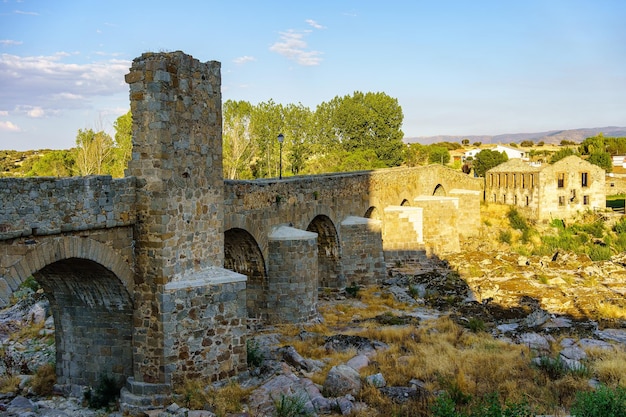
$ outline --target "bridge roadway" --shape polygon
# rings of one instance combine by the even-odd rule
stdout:
[[[94,385],[106,373],[124,386],[125,401],[138,397],[137,404],[167,397],[185,378],[224,379],[246,369],[247,317],[261,318],[269,322],[304,322],[316,314],[318,287],[342,287],[353,282],[371,284],[385,275],[385,262],[458,250],[460,240],[476,235],[483,182],[439,165],[338,174],[251,181],[224,181],[222,176],[221,109],[219,62],[202,63],[180,52],[152,54],[148,52],[135,60],[126,80],[129,84],[133,122],[133,156],[124,179],[96,176],[68,178],[0,178],[0,307],[8,304],[13,293],[30,275],[39,282],[50,302],[55,328],[57,383],[64,385]]]

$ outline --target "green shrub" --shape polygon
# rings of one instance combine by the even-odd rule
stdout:
[[[486,327],[484,321],[478,318],[471,317],[473,318],[470,318],[468,323],[467,326],[473,333],[476,333],[485,331]]]
[[[529,228],[528,224],[526,220],[515,208],[511,208],[507,215],[510,224],[512,228],[519,230],[523,232]]]
[[[623,216],[612,228],[615,233],[620,234],[626,234],[626,216]]]
[[[260,350],[258,342],[252,339],[246,339],[246,346],[247,360],[248,366],[259,367],[262,363],[264,358],[262,353]]]
[[[306,401],[303,396],[288,396],[281,394],[279,398],[274,400],[274,404],[276,409],[275,417],[293,417],[308,416],[311,414],[307,412],[305,407]]]
[[[609,246],[591,245],[588,250],[588,254],[592,261],[596,261],[609,260],[612,255],[612,251]]]
[[[511,231],[507,230],[501,230],[498,237],[499,242],[504,243],[511,244],[512,242],[512,235]]]
[[[571,408],[571,414],[580,417],[622,417],[626,416],[626,388],[620,387],[613,389],[602,387],[596,391],[590,392],[581,392],[577,393],[575,400]]]
[[[554,358],[547,356],[542,356],[539,361],[535,366],[545,374],[548,378],[552,380],[556,380],[561,378],[566,375],[567,369],[564,362],[560,357]]]
[[[358,292],[360,291],[361,287],[357,284],[353,282],[351,285],[346,287],[345,290],[347,295],[353,298],[357,298],[358,296]]]
[[[108,408],[110,404],[117,400],[119,396],[121,387],[113,377],[103,374],[100,378],[96,388],[86,392],[85,396],[88,402],[89,407],[95,409]]]

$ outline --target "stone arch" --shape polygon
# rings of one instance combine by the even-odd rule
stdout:
[[[78,258],[70,258],[51,263],[32,275],[40,284],[49,300],[55,324],[56,360],[57,381],[61,384],[71,384],[96,386],[102,375],[107,375],[112,378],[121,386],[129,376],[133,376],[133,348],[132,343],[134,306],[130,294],[115,274],[104,266],[91,260]]]
[[[12,283],[11,289],[15,290],[25,279],[32,275],[44,290],[49,301],[55,325],[56,366],[58,384],[95,385],[104,373],[113,378],[121,385],[128,377],[133,375],[133,351],[132,342],[134,273],[122,256],[107,245],[86,237],[64,236],[47,240],[30,248],[23,258],[11,268],[8,281]]]
[[[246,288],[247,310],[249,317],[261,317],[267,314],[267,295],[269,290],[268,286],[267,271],[265,261],[262,253],[256,240],[248,231],[238,228],[233,228],[228,230],[224,234],[224,267],[247,276],[248,278]]]
[[[447,194],[442,184],[437,184],[433,191],[433,196],[446,196]]]
[[[65,236],[50,239],[32,247],[16,265],[10,270],[8,278],[11,292],[16,290],[23,281],[49,264],[66,259],[75,258],[90,260],[102,265],[115,274],[132,297],[134,289],[134,273],[132,269],[121,255],[109,246],[90,238],[73,236]]]
[[[375,206],[370,206],[367,210],[364,215],[365,218],[368,218],[376,220],[382,220],[382,216],[380,210]]]
[[[324,287],[339,288],[345,285],[340,259],[340,249],[337,231],[331,219],[325,215],[317,215],[310,223],[306,230],[318,234],[317,240],[318,250],[318,267],[319,287]]]

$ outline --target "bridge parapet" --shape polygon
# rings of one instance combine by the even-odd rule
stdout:
[[[0,180],[0,240],[5,240],[23,236],[56,234],[66,232],[127,226],[134,224],[136,218],[135,209],[135,178],[113,179],[109,176],[88,176],[65,178],[42,177],[26,178],[4,178]]]

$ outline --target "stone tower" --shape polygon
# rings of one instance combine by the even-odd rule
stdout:
[[[130,86],[130,97],[133,120],[133,151],[127,174],[137,178],[136,277],[134,296],[135,307],[133,343],[134,349],[134,376],[127,385],[130,391],[139,394],[149,391],[167,391],[183,379],[202,377],[217,379],[232,375],[246,368],[245,331],[246,325],[245,276],[224,269],[222,144],[221,131],[221,92],[220,63],[215,61],[203,63],[179,51],[170,53],[146,53],[134,60],[126,81]]]

